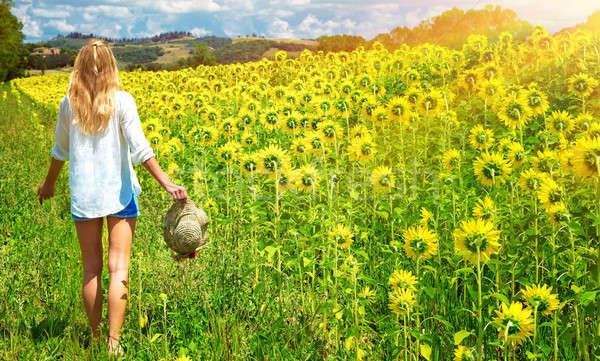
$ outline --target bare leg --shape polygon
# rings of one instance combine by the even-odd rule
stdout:
[[[108,265],[110,277],[110,282],[108,292],[109,345],[112,346],[117,346],[119,342],[121,326],[124,320],[128,295],[128,275],[133,234],[135,230],[136,217],[122,218],[107,216],[107,221],[109,237]]]
[[[98,326],[101,319],[103,298],[101,284],[101,277],[103,264],[102,255],[103,251],[101,239],[102,235],[103,218],[96,218],[91,220],[81,221],[75,221],[76,229],[82,255],[83,271],[82,296],[84,305],[92,332],[92,337],[98,337]]]

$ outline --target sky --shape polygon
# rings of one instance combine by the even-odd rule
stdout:
[[[59,34],[65,35],[74,31],[113,38],[132,37],[146,37],[169,31],[188,31],[199,37],[209,35],[233,37],[255,34],[271,38],[292,38],[313,39],[321,35],[346,34],[360,35],[368,39],[399,26],[415,27],[423,20],[439,14],[454,7],[465,10],[482,8],[489,4],[496,5],[516,11],[519,17],[535,25],[543,24],[551,34],[563,28],[585,22],[588,16],[600,8],[600,0],[569,0],[567,6],[563,0],[370,0],[169,0],[105,0],[95,1],[15,0],[11,11],[24,25],[22,30],[26,37],[26,42],[48,40]]]

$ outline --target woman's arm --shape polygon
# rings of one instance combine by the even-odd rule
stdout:
[[[55,189],[55,184],[58,176],[65,162],[61,160],[51,157],[51,161],[48,173],[45,179],[38,188],[37,195],[39,199],[40,205],[43,203],[43,200],[50,198],[54,195]]]
[[[143,165],[148,171],[158,182],[173,198],[173,200],[182,200],[185,202],[187,199],[187,193],[185,188],[177,185],[173,183],[163,171],[160,166],[154,155],[142,163]]]

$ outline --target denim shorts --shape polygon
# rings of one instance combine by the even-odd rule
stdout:
[[[139,209],[137,200],[137,196],[134,190],[132,198],[130,202],[124,209],[117,213],[109,215],[112,216],[122,218],[136,217],[139,216]],[[76,221],[85,221],[93,218],[85,218],[76,216],[72,214],[72,219]]]

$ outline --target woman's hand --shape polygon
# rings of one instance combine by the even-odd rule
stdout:
[[[187,199],[187,193],[185,188],[181,186],[179,186],[171,182],[170,182],[164,186],[165,190],[172,196],[174,201],[179,200],[183,200],[185,204],[185,202]]]
[[[53,182],[49,182],[45,179],[39,186],[37,191],[37,195],[39,198],[40,205],[42,205],[43,201],[43,200],[48,199],[54,196],[55,189],[55,185]]]

